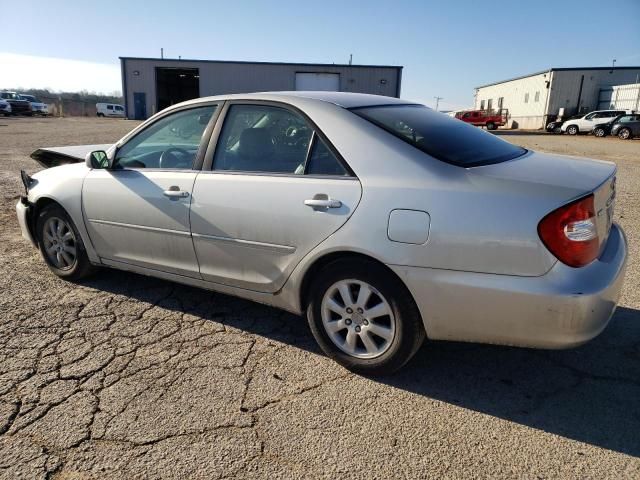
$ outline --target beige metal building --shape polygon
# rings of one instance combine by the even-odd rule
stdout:
[[[603,108],[626,108],[611,106],[612,92],[618,92],[614,87],[626,84],[638,83],[640,76],[640,67],[595,67],[591,68],[553,68],[528,75],[476,87],[475,92],[475,109],[505,108],[509,110],[509,128],[543,128],[549,120],[553,120],[562,112],[564,117]]]
[[[322,90],[367,93],[396,97],[400,97],[402,73],[402,66],[356,65],[222,61],[120,57],[121,65],[123,94],[127,118],[144,119],[173,104],[193,98],[223,94],[265,91]]]

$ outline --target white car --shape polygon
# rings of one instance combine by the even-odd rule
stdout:
[[[123,106],[118,104],[102,103],[96,103],[96,109],[98,117],[108,117],[125,118],[125,111]]]
[[[11,115],[12,111],[11,104],[5,100],[0,98],[0,114],[7,116]]]
[[[196,99],[172,106],[143,123],[115,145],[42,148],[31,156],[49,165],[79,161],[22,177],[26,192],[15,207],[24,236],[39,248],[48,267],[59,277],[77,281],[100,265],[132,271],[239,296],[308,316],[310,328],[323,351],[343,365],[359,373],[390,373],[405,364],[425,339],[468,341],[560,349],[582,344],[601,333],[611,318],[622,288],[627,252],[625,234],[613,220],[616,166],[611,163],[532,152],[421,105],[377,95],[306,91],[232,95]]]
[[[571,135],[576,135],[580,133],[590,133],[596,125],[609,122],[610,121],[617,116],[630,112],[623,110],[603,110],[599,111],[593,111],[581,117],[568,120],[561,125],[561,132]]]
[[[21,98],[27,101],[31,104],[33,115],[39,115],[46,116],[49,114],[47,105],[36,98],[35,96],[26,94],[20,94]]]

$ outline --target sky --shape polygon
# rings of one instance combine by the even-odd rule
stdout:
[[[640,0],[616,0],[615,8],[602,0],[493,1],[456,0],[436,1],[422,0],[314,1],[186,0],[145,2],[136,0],[99,2],[68,0],[56,2],[21,0],[19,14],[34,27],[26,30],[24,22],[4,21],[0,49],[0,87],[45,88],[68,91],[85,90],[108,94],[121,89],[119,56],[159,57],[162,46],[166,58],[323,63],[347,63],[352,53],[354,64],[403,65],[402,97],[434,106],[434,96],[442,97],[440,110],[463,108],[472,104],[474,86],[555,67],[610,66],[615,57],[617,66],[640,66]]]

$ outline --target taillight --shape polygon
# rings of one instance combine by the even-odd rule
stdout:
[[[562,262],[572,267],[581,267],[590,263],[597,258],[599,250],[599,242],[596,223],[596,216],[594,206],[594,195],[592,194],[557,209],[543,218],[538,226],[538,233],[545,246]]]

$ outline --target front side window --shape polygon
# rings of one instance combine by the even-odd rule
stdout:
[[[150,168],[173,169],[191,169],[201,142],[202,136],[217,107],[213,105],[208,106],[179,111],[162,118],[140,132],[117,151],[115,163],[115,168]]]
[[[618,122],[626,123],[635,121],[635,117],[631,115],[627,115],[629,116],[624,116],[620,118],[619,118]]]
[[[118,105],[116,105],[115,108],[116,111],[122,111],[124,110],[122,106]]]
[[[482,130],[432,110],[422,105],[394,105],[350,109],[353,113],[371,122],[436,159],[459,166],[468,167],[498,163],[518,157],[526,153],[525,149],[518,147]]]

